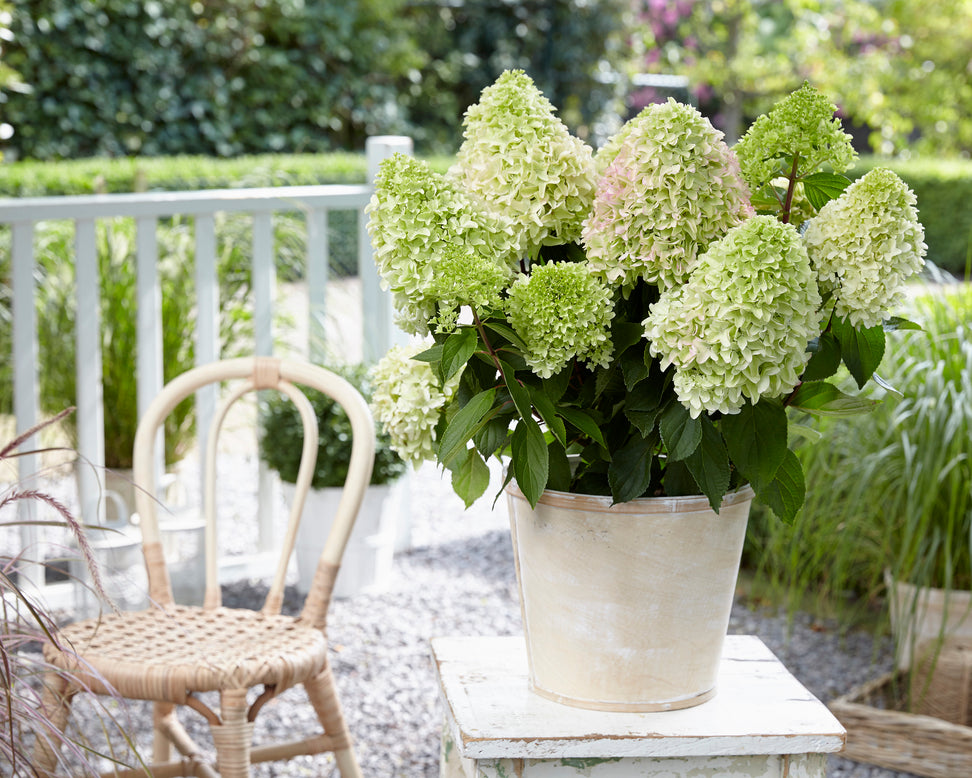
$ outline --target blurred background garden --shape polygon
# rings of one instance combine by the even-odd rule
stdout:
[[[364,182],[366,137],[396,133],[414,138],[416,153],[445,170],[460,141],[462,110],[505,68],[522,68],[532,76],[573,131],[596,147],[643,105],[671,97],[694,104],[734,141],[753,118],[807,79],[832,98],[861,155],[854,177],[879,164],[893,168],[916,192],[933,268],[913,292],[908,315],[925,329],[892,334],[880,373],[888,388],[875,418],[832,417],[825,447],[808,438],[801,450],[809,477],[805,517],[791,529],[756,509],[746,557],[754,596],[873,622],[883,600],[885,568],[955,586],[969,586],[972,383],[972,294],[964,284],[972,257],[972,1],[962,0],[786,0],[782,2],[659,0],[361,0],[352,3],[321,0],[12,0],[1,6],[0,196],[13,197]],[[73,295],[69,223],[49,222],[38,230],[38,334],[42,411],[53,413],[74,402]],[[134,350],[131,303],[134,225],[131,219],[98,226],[105,342]],[[227,354],[247,350],[249,277],[247,221],[229,214],[219,221],[222,342]],[[192,265],[192,221],[175,217],[159,224],[162,289],[186,289]],[[194,314],[192,294],[163,294],[166,379],[193,364],[193,342],[181,335]],[[0,246],[0,413],[12,410],[9,230],[1,231]],[[278,278],[300,280],[305,249],[299,214],[276,217],[274,252]],[[331,277],[354,274],[358,235],[354,213],[338,213],[329,222]],[[105,359],[105,406],[134,413],[131,367]],[[131,448],[106,428],[107,466],[126,466],[109,453]]]

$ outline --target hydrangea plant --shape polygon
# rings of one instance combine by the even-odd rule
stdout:
[[[888,315],[904,284],[922,265],[925,248],[913,194],[893,172],[877,169],[853,184],[843,174],[855,157],[832,104],[806,84],[757,121],[733,150],[695,109],[672,101],[645,109],[596,153],[570,133],[526,73],[505,72],[466,113],[463,144],[448,175],[438,177],[422,163],[398,155],[384,162],[368,212],[379,272],[393,292],[405,330],[428,338],[425,345],[393,349],[376,369],[374,411],[403,455],[413,461],[435,460],[451,472],[454,489],[469,505],[484,492],[489,482],[488,458],[509,457],[507,473],[533,505],[546,489],[611,496],[616,503],[647,496],[704,494],[717,512],[726,493],[747,484],[783,519],[792,520],[804,502],[802,466],[787,445],[791,415],[866,412],[873,402],[842,392],[832,379],[843,363],[861,387],[872,377],[883,356],[884,328],[912,326]]]

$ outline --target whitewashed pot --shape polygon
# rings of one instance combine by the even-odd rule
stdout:
[[[368,486],[345,551],[333,592],[334,597],[343,598],[365,593],[374,593],[386,590],[389,582],[396,539],[396,513],[390,499],[394,484]],[[342,489],[336,488],[310,489],[305,504],[303,518],[298,530],[295,548],[298,576],[296,587],[300,594],[306,595],[310,588],[319,558],[336,512]],[[281,490],[288,505],[292,503],[295,485],[281,481]]]
[[[714,695],[722,646],[728,626],[753,490],[748,486],[727,495],[717,516],[703,496],[644,498],[611,506],[611,497],[581,495],[547,490],[533,510],[514,482],[506,487],[510,507],[511,525],[531,683],[534,692],[558,702],[583,708],[614,711],[649,711],[679,709],[700,704]]]
[[[923,648],[932,645],[941,638],[950,638],[972,643],[972,592],[963,590],[947,590],[929,587],[918,587],[911,583],[893,580],[890,574],[886,572],[885,580],[889,593],[890,617],[896,645],[896,661],[899,669],[906,670],[911,668],[912,657],[921,655]]]

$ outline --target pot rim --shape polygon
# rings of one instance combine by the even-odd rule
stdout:
[[[624,503],[613,503],[611,495],[592,495],[545,489],[537,503],[553,507],[617,514],[663,514],[706,511],[713,512],[708,499],[705,495],[691,495],[636,498]],[[720,509],[753,500],[755,494],[753,488],[747,483],[724,496]],[[511,480],[504,488],[509,496],[526,501],[526,498],[516,484],[515,480]]]

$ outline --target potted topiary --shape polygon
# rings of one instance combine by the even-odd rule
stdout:
[[[398,501],[391,498],[396,485],[406,468],[404,460],[393,450],[387,434],[378,434],[371,482],[354,527],[334,589],[334,596],[345,597],[364,592],[379,591],[386,585],[397,538]],[[346,478],[352,443],[350,422],[338,405],[326,395],[308,389],[307,394],[317,416],[320,442],[315,472],[298,532],[295,550],[298,573],[297,589],[304,595],[308,591]],[[300,462],[303,430],[298,410],[288,398],[278,393],[267,394],[260,403],[261,432],[260,455],[267,465],[279,475],[285,499],[292,500]],[[367,366],[356,365],[332,369],[347,379],[367,398],[370,394]]]
[[[368,212],[378,271],[394,295],[400,327],[433,338],[428,347],[392,349],[377,367],[373,408],[401,452],[410,459],[434,459],[451,472],[454,489],[469,505],[488,488],[487,457],[509,457],[506,481],[532,687],[543,696],[578,706],[614,710],[652,710],[694,706],[713,695],[751,500],[755,494],[785,521],[793,521],[804,499],[803,471],[790,445],[788,412],[843,413],[868,410],[873,402],[844,393],[830,380],[843,362],[861,387],[871,378],[883,355],[885,318],[904,281],[921,267],[925,249],[913,193],[889,170],[875,169],[852,185],[842,174],[856,156],[831,103],[807,84],[757,120],[733,150],[697,110],[674,101],[646,108],[597,153],[572,136],[526,74],[505,72],[465,114],[463,145],[448,176],[437,175],[425,163],[399,155],[383,162]]]

